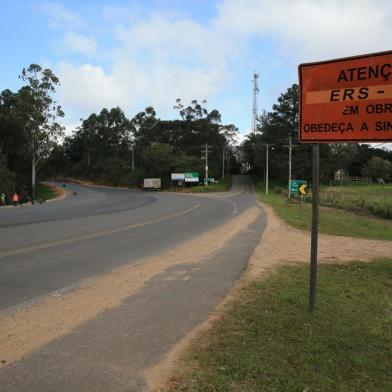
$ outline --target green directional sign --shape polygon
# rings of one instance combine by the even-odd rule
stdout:
[[[302,195],[306,195],[307,180],[292,180],[291,183],[291,193],[299,193]]]
[[[197,172],[185,172],[185,182],[193,182],[198,183],[199,181],[199,173]]]

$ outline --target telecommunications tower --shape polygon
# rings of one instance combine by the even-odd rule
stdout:
[[[252,128],[253,135],[256,131],[256,125],[258,113],[258,102],[257,102],[259,90],[258,83],[259,74],[255,72],[254,71],[253,80],[253,109]]]

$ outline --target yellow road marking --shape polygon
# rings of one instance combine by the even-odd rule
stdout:
[[[12,250],[0,253],[0,258],[6,257],[29,252],[48,248],[52,247],[81,241],[95,238],[124,231],[160,222],[180,216],[189,213],[194,210],[200,207],[202,205],[199,203],[188,209],[160,218],[123,227],[99,232],[85,235],[83,236],[71,238],[35,245],[29,247]]]

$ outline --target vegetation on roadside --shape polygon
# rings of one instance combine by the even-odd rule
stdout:
[[[320,204],[323,205],[355,212],[366,212],[382,218],[388,219],[392,219],[392,184],[372,184],[368,185],[352,185],[321,187],[320,192]]]
[[[36,200],[47,200],[52,199],[57,197],[57,194],[53,187],[47,186],[46,184],[40,183],[39,183],[37,187]]]
[[[339,209],[320,207],[319,228],[320,232],[328,234],[363,238],[387,240],[392,240],[392,221],[371,216],[361,215]],[[303,230],[310,230],[311,226],[311,203],[302,203],[297,200],[287,201],[287,192],[282,193],[282,188],[276,187],[271,187],[268,195],[265,195],[265,188],[264,183],[260,180],[255,180],[255,187],[262,201],[271,205],[279,216],[290,225]]]
[[[319,269],[317,308],[314,315],[307,313],[308,285],[308,266],[286,266],[264,280],[256,282],[241,290],[208,332],[196,340],[185,355],[184,368],[174,376],[170,384],[169,391],[217,391],[233,392],[248,391],[383,391],[392,390],[392,379],[389,372],[392,367],[392,286],[391,259],[372,263],[354,263],[343,265],[321,265]]]
[[[35,197],[35,176],[37,181],[60,176],[71,177],[113,186],[136,187],[145,177],[161,178],[164,187],[170,187],[170,173],[199,172],[202,179],[208,153],[209,176],[219,178],[223,167],[231,174],[243,172],[260,176],[265,172],[268,149],[269,173],[271,180],[281,184],[287,178],[289,147],[293,147],[291,157],[293,178],[310,179],[312,162],[312,146],[298,142],[299,116],[299,87],[295,83],[279,96],[271,111],[262,113],[256,120],[256,129],[245,137],[241,145],[237,145],[238,128],[233,124],[225,124],[218,109],[208,108],[205,100],[194,99],[189,104],[177,99],[174,105],[176,116],[172,119],[161,119],[152,105],[130,117],[119,107],[103,108],[97,113],[85,113],[81,122],[70,135],[62,138],[64,129],[57,120],[65,115],[56,101],[55,91],[61,80],[49,69],[45,69],[37,64],[33,64],[22,70],[20,77],[24,84],[17,92],[6,89],[0,92],[0,192],[5,193],[8,201],[15,190],[25,201]],[[350,176],[365,176],[364,181],[389,181],[392,177],[392,151],[363,144],[344,143],[340,144],[324,144],[320,146],[320,175],[324,182],[333,182],[339,173],[340,181],[350,180]],[[392,206],[374,199],[370,204],[360,198],[349,202],[352,209],[363,209],[381,217],[392,217]],[[340,208],[343,202],[329,195],[325,202]],[[203,192],[221,190],[213,187],[198,189]]]
[[[8,200],[15,191],[24,199],[37,198],[35,177],[38,176],[37,182],[46,178],[62,176],[77,178],[115,186],[136,187],[145,177],[158,177],[162,179],[162,183],[169,182],[171,173],[194,172],[204,173],[206,150],[208,154],[209,176],[219,178],[223,164],[230,172],[234,166],[238,172],[241,165],[234,146],[238,128],[233,124],[225,124],[218,109],[208,108],[205,100],[199,101],[195,99],[187,104],[179,99],[174,102],[175,118],[166,120],[161,119],[153,107],[149,105],[142,111],[130,117],[119,107],[103,108],[97,113],[87,113],[71,135],[62,138],[64,128],[58,124],[58,118],[65,116],[55,98],[55,91],[60,81],[50,69],[45,69],[37,64],[33,64],[22,70],[20,77],[25,85],[15,92],[8,89],[0,91],[0,191],[6,194]]]
[[[289,168],[289,149],[291,145],[291,166],[292,178],[310,180],[312,173],[312,145],[299,142],[299,87],[295,83],[277,99],[277,103],[272,106],[272,111],[262,113],[258,119],[256,131],[246,136],[242,145],[242,157],[252,175],[263,176],[266,171],[267,152],[268,150],[269,173],[269,179],[278,184],[283,184],[287,179]],[[359,180],[376,182],[381,178],[388,182],[392,176],[392,151],[384,147],[380,148],[358,143],[320,144],[320,177],[324,183],[332,183],[336,180],[343,183],[348,182],[355,177],[364,177]]]

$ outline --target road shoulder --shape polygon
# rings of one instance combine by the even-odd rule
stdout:
[[[147,374],[152,391],[157,392],[170,391],[171,377],[186,368],[187,364],[183,362],[185,353],[190,349],[191,342],[197,340],[213,325],[214,321],[218,320],[223,316],[226,306],[239,297],[241,291],[253,281],[263,279],[275,272],[283,265],[293,265],[301,263],[308,263],[310,259],[310,233],[292,227],[282,221],[268,204],[259,202],[267,216],[267,225],[259,240],[258,244],[250,258],[247,269],[226,297],[205,322],[195,329],[180,342],[169,354],[166,359],[158,366],[149,370]],[[389,258],[392,253],[392,242],[386,241],[379,241],[319,234],[319,263],[345,263],[355,261],[369,262],[382,258]]]
[[[162,255],[145,260],[137,265],[124,267],[103,276],[85,281],[78,287],[71,288],[68,292],[59,292],[27,307],[2,314],[0,318],[0,329],[1,351],[3,382],[7,384],[12,378],[13,368],[17,375],[31,369],[30,357],[41,358],[43,349],[46,353],[52,345],[61,344],[61,341],[90,325],[98,325],[106,313],[122,308],[129,298],[144,292],[154,279],[160,278],[156,281],[160,287],[171,282],[171,278],[164,275],[173,273],[171,269],[180,268],[185,269],[192,264],[209,265],[214,269],[219,263],[209,259],[209,255],[215,255],[226,244],[231,242],[242,232],[257,220],[261,220],[259,207],[253,207],[221,226],[203,235],[185,243]],[[248,244],[248,248],[237,248],[244,251],[241,262],[238,267],[241,274],[258,239],[260,231],[258,229],[252,243]],[[229,286],[223,286],[223,298],[226,294],[226,291],[238,277],[236,272],[225,279],[223,274],[219,277],[219,267],[215,274],[217,281]],[[220,258],[222,263],[232,260],[229,266],[236,265],[234,257],[235,252],[231,251],[224,259]],[[193,272],[194,277],[202,283],[209,274],[198,276],[204,267]],[[196,318],[193,323],[189,324],[182,333],[192,329],[203,320]],[[207,314],[216,306],[215,302],[207,306]],[[201,300],[208,290],[205,286],[200,294]],[[212,292],[210,298],[221,298],[222,292],[217,296]],[[186,286],[191,282],[180,279],[180,283]],[[192,318],[192,311],[188,310],[188,316]],[[221,267],[222,272],[231,269]],[[182,339],[181,333],[176,341]],[[156,362],[162,361],[160,356]],[[177,293],[174,297],[181,298]],[[175,342],[171,342],[167,349]]]

